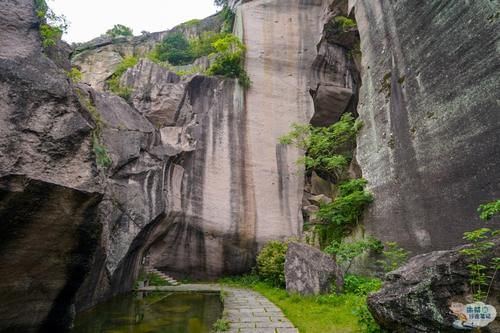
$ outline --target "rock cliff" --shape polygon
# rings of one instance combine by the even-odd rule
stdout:
[[[430,249],[447,248],[460,242],[462,232],[471,228],[477,205],[500,196],[498,168],[500,161],[500,115],[498,111],[499,65],[497,47],[499,40],[495,2],[485,0],[416,4],[410,1],[326,0],[274,0],[230,1],[237,14],[234,31],[247,44],[246,67],[252,83],[246,91],[235,80],[198,75],[181,77],[144,58],[121,77],[121,84],[131,89],[129,101],[105,91],[105,83],[125,56],[144,57],[167,32],[153,33],[128,39],[99,38],[74,49],[72,62],[83,70],[83,84],[73,84],[65,74],[69,49],[62,44],[43,51],[32,0],[0,2],[0,226],[3,237],[0,247],[0,329],[63,331],[70,323],[74,309],[80,310],[116,293],[130,290],[144,265],[152,265],[176,277],[211,278],[248,271],[252,267],[257,249],[269,240],[301,236],[304,172],[295,162],[304,153],[295,148],[278,144],[278,138],[289,131],[292,123],[332,124],[345,112],[358,113],[364,122],[351,172],[365,177],[376,199],[363,219],[368,231],[385,240],[394,240],[417,253]],[[186,25],[175,28],[190,37],[203,31],[220,29],[222,21],[217,14],[192,27]],[[334,189],[313,174],[306,193],[331,195]],[[357,27],[338,27],[335,16],[356,17]],[[109,165],[95,162],[98,154],[110,159]]]
[[[448,249],[460,242],[462,233],[475,227],[479,220],[476,214],[477,205],[500,197],[500,175],[497,171],[500,163],[500,107],[498,103],[500,87],[499,73],[500,67],[498,46],[500,41],[497,1],[450,1],[432,2],[358,0],[349,2],[354,9],[361,38],[362,66],[362,82],[358,112],[365,125],[358,139],[357,157],[363,173],[376,199],[365,217],[365,224],[369,231],[384,240],[395,240],[415,254],[435,249]]]

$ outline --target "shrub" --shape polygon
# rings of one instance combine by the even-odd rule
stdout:
[[[409,252],[403,248],[402,248],[395,242],[387,242],[384,244],[385,248],[382,253],[383,253],[383,259],[376,261],[381,265],[385,272],[389,272],[394,270],[398,268],[404,264],[408,260]]]
[[[279,138],[280,144],[292,144],[301,149],[306,150],[306,156],[298,162],[304,163],[307,170],[314,170],[321,174],[326,175],[333,174],[337,179],[341,177],[344,172],[347,168],[351,159],[351,151],[355,146],[356,136],[362,125],[360,121],[355,120],[351,113],[345,113],[338,122],[327,127],[315,127],[311,125],[293,124],[291,132]]]
[[[183,34],[179,32],[175,32],[167,35],[164,38],[157,46],[155,51],[158,59],[163,62],[167,61],[173,65],[186,65],[192,63],[194,59],[193,53],[189,42]]]
[[[240,84],[246,88],[250,86],[250,80],[244,68],[244,58],[246,49],[243,43],[235,36],[231,34],[227,34],[223,38],[219,39],[212,44],[216,51],[216,53],[212,53],[213,64],[210,67],[207,72],[210,75],[219,75],[231,78],[238,78]]]
[[[130,28],[126,26],[119,24],[117,24],[113,26],[113,28],[106,31],[106,35],[108,35],[112,37],[127,36],[133,36],[133,30]]]
[[[367,182],[365,179],[352,179],[342,183],[339,187],[339,195],[330,203],[321,205],[319,212],[317,213],[317,217],[324,222],[327,223],[339,226],[343,226],[357,224],[365,207],[374,200],[372,194],[365,190],[364,188]]]
[[[121,78],[126,71],[128,69],[134,66],[138,63],[138,58],[131,56],[129,57],[125,57],[122,61],[117,67],[117,68],[111,77],[106,81],[108,89],[114,93],[126,99],[130,98],[131,89],[126,87],[121,86],[120,81]]]
[[[285,287],[285,278],[284,267],[287,249],[288,249],[288,243],[281,241],[272,241],[264,246],[257,257],[257,270],[258,274],[261,278],[277,287]]]

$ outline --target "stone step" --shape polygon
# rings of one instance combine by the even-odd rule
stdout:
[[[180,285],[180,283],[178,281],[164,273],[155,268],[153,268],[149,267],[151,268],[146,268],[146,272],[151,273],[157,274],[159,276],[171,285],[176,286]]]

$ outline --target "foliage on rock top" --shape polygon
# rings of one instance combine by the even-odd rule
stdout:
[[[189,42],[182,32],[174,32],[166,35],[162,41],[157,46],[155,50],[156,56],[159,60],[163,62],[167,62],[173,65],[184,65],[192,63],[194,59],[193,53]]]
[[[106,35],[113,37],[117,37],[124,36],[124,37],[133,36],[133,30],[125,25],[117,24],[110,29],[106,31]]]
[[[45,0],[34,0],[35,10],[37,16],[40,20],[40,25],[39,29],[42,42],[42,46],[45,48],[56,45],[58,40],[61,38],[62,34],[66,31],[68,27],[68,23],[64,15],[57,15],[47,4]]]

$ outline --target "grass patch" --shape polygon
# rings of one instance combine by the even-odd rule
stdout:
[[[340,295],[333,294],[318,296],[309,296],[291,295],[284,289],[276,288],[265,282],[260,281],[258,277],[254,276],[225,278],[219,281],[222,284],[229,286],[247,288],[257,291],[281,308],[286,317],[298,328],[301,333],[334,333],[341,332],[345,333],[354,332],[363,332],[363,327],[359,324],[355,311],[366,306],[366,296],[349,293]]]

